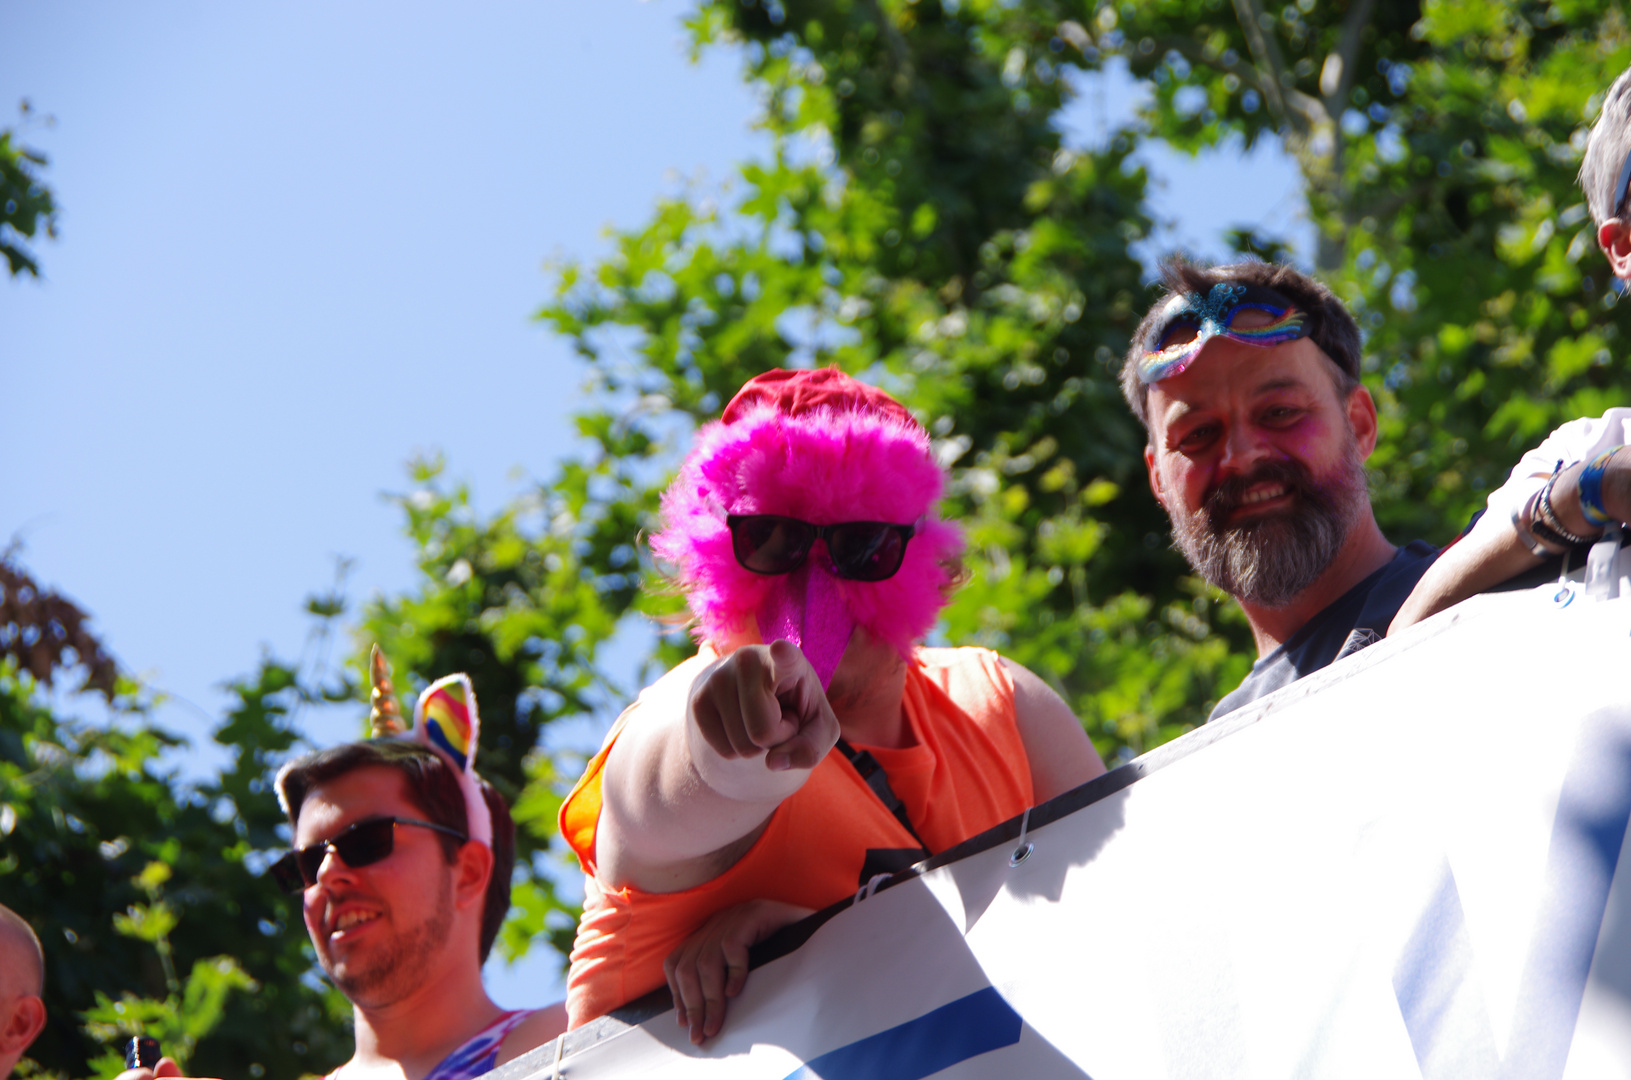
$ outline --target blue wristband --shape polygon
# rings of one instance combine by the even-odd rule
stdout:
[[[1593,459],[1580,474],[1578,486],[1581,511],[1587,522],[1593,526],[1601,528],[1617,523],[1609,514],[1603,504],[1602,483],[1610,458],[1623,447],[1617,446],[1605,451]]]

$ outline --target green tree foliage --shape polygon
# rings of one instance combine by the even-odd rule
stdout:
[[[45,156],[14,141],[15,129],[0,128],[0,253],[7,261],[9,273],[14,277],[26,274],[37,277],[39,273],[38,263],[24,241],[31,239],[39,232],[54,239],[56,206],[52,193],[42,180],[39,172],[48,164]],[[21,105],[24,122],[30,118],[31,109],[26,99]]]
[[[108,1041],[140,1025],[204,1075],[301,1075],[341,1061],[349,1050],[336,997],[305,978],[313,963],[297,903],[257,877],[259,853],[281,846],[268,770],[294,743],[286,716],[297,691],[293,671],[267,661],[254,678],[231,686],[238,700],[215,739],[231,753],[232,764],[212,782],[186,785],[160,764],[163,752],[180,744],[145,718],[149,704],[126,678],[99,686],[117,722],[87,722],[63,714],[64,702],[12,654],[0,659],[0,896],[33,924],[45,948],[48,1027],[31,1049],[32,1069],[59,1076],[109,1075]],[[71,601],[39,589],[13,561],[0,568],[0,603],[25,617],[0,626],[0,641],[52,640],[52,625],[73,625],[73,649],[55,652],[54,675],[111,662]],[[27,615],[50,611],[54,623],[32,624]]]
[[[1152,133],[1189,150],[1280,134],[1299,161],[1319,239],[1316,267],[1354,309],[1367,333],[1367,380],[1383,409],[1380,448],[1372,460],[1379,518],[1391,534],[1448,540],[1522,452],[1560,422],[1625,402],[1631,312],[1617,304],[1576,179],[1587,134],[1608,84],[1631,63],[1631,28],[1624,5],[1614,1],[1465,3],[1443,0],[1397,4],[1358,0],[1328,4],[1155,0],[1149,3],[1098,6],[1093,23],[1103,47],[1121,53],[1157,90],[1146,119]]]
[[[699,48],[726,40],[743,43],[749,79],[762,90],[771,158],[744,166],[732,190],[692,193],[664,202],[648,227],[615,236],[616,254],[593,268],[567,264],[543,317],[574,342],[612,403],[639,402],[619,419],[649,433],[647,486],[659,485],[694,425],[712,417],[743,380],[778,364],[834,364],[889,386],[930,424],[943,457],[957,465],[952,509],[969,525],[971,580],[946,616],[950,639],[995,645],[1049,678],[1075,705],[1104,752],[1144,749],[1187,728],[1244,670],[1212,625],[1217,598],[1186,579],[1142,478],[1142,431],[1123,405],[1114,379],[1127,339],[1149,296],[1128,246],[1148,235],[1143,173],[1128,160],[1135,141],[1125,134],[1100,151],[1073,152],[1062,145],[1053,120],[1067,96],[1061,6],[839,3],[702,4],[691,24]]]
[[[1152,233],[1136,149],[1153,138],[1194,153],[1279,138],[1299,163],[1318,240],[1314,266],[1353,307],[1368,335],[1366,379],[1383,408],[1382,446],[1372,460],[1378,516],[1396,539],[1449,536],[1520,451],[1558,421],[1623,401],[1626,306],[1614,304],[1573,179],[1595,97],[1631,60],[1626,13],[1610,0],[1289,4],[1214,0],[698,0],[687,23],[696,50],[733,46],[762,102],[770,150],[719,188],[696,186],[661,202],[645,225],[613,234],[608,258],[561,264],[541,318],[570,341],[587,368],[592,403],[576,420],[583,450],[519,499],[486,516],[435,461],[416,462],[399,505],[417,553],[418,585],[362,609],[350,674],[311,675],[268,659],[233,688],[239,701],[214,737],[233,754],[223,775],[189,788],[158,766],[172,739],[146,725],[130,687],[116,691],[125,719],[112,730],[66,717],[43,685],[51,672],[97,657],[64,615],[0,618],[0,880],[7,896],[41,896],[53,1021],[35,1059],[63,1075],[82,1075],[99,1052],[91,1037],[137,1015],[173,1034],[198,1071],[294,1076],[345,1058],[344,1000],[320,988],[296,908],[252,875],[283,841],[267,778],[297,748],[288,712],[306,703],[345,701],[362,717],[361,656],[377,640],[392,658],[406,703],[429,680],[459,669],[473,676],[483,713],[482,769],[516,806],[522,856],[503,954],[569,941],[575,910],[549,868],[558,803],[578,764],[550,739],[563,720],[616,710],[632,693],[606,676],[601,648],[629,618],[670,618],[653,661],[667,665],[690,648],[673,619],[681,607],[638,542],[691,435],[747,378],[776,365],[834,364],[891,389],[927,423],[953,475],[949,509],[967,526],[969,579],[944,616],[947,640],[991,644],[1041,673],[1067,697],[1107,758],[1144,750],[1195,725],[1250,665],[1250,641],[1235,605],[1186,575],[1143,477],[1141,430],[1122,404],[1115,379],[1134,322],[1154,296],[1134,249]],[[1144,113],[1096,147],[1063,146],[1057,123],[1075,85],[1117,57],[1152,91]],[[1282,254],[1287,231],[1233,231],[1238,249]],[[343,617],[343,589],[308,605],[323,626]]]
[[[558,767],[556,757],[538,743],[546,725],[565,717],[586,715],[627,690],[610,688],[595,664],[596,651],[634,600],[640,583],[633,543],[640,517],[626,502],[599,499],[593,492],[621,470],[625,447],[608,434],[609,453],[602,465],[568,464],[553,487],[538,486],[485,520],[472,511],[467,488],[444,481],[441,461],[416,461],[410,470],[415,489],[396,499],[417,552],[420,585],[409,595],[377,598],[366,609],[358,633],[358,672],[369,645],[377,642],[394,664],[405,717],[420,689],[436,678],[457,670],[470,674],[479,705],[481,724],[480,772],[509,800],[517,826],[517,867],[512,916],[497,944],[503,957],[522,956],[535,936],[545,936],[563,955],[570,949],[578,911],[559,894],[545,863],[565,782],[576,774],[576,760]]]
[[[163,896],[163,885],[172,876],[168,863],[152,862],[134,880],[148,896],[148,903],[132,905],[124,914],[114,916],[114,927],[119,933],[151,945],[160,962],[167,992],[162,1000],[143,999],[127,991],[119,1000],[112,1000],[102,989],[95,992],[96,1005],[85,1013],[85,1032],[105,1045],[104,1053],[90,1064],[93,1072],[104,1076],[122,1070],[125,1058],[118,1048],[134,1035],[155,1038],[185,1071],[200,1038],[210,1034],[220,1022],[227,999],[234,991],[255,991],[258,987],[230,955],[196,960],[184,986],[176,971],[170,935],[179,922],[179,915]]]
[[[595,266],[565,265],[543,317],[575,342],[600,389],[648,433],[656,478],[740,381],[774,364],[834,364],[890,387],[929,424],[956,471],[952,505],[969,527],[971,580],[946,615],[947,637],[995,645],[1039,671],[1067,696],[1106,755],[1142,750],[1193,726],[1248,667],[1251,647],[1235,606],[1186,576],[1143,479],[1140,431],[1119,400],[1114,378],[1133,322],[1152,297],[1128,246],[1148,237],[1143,174],[1128,155],[1148,138],[1193,152],[1279,138],[1299,163],[1318,239],[1315,267],[1351,305],[1368,334],[1367,378],[1383,410],[1382,446],[1372,461],[1379,519],[1397,538],[1449,539],[1521,451],[1561,420],[1623,400],[1624,360],[1614,358],[1624,308],[1611,305],[1574,179],[1594,98],[1631,59],[1624,10],[1612,3],[1385,4],[1190,0],[1087,4],[902,0],[721,0],[700,4],[690,24],[697,47],[740,42],[773,150],[725,191],[693,191],[663,203],[648,226],[614,236],[615,253]],[[1055,122],[1077,78],[1100,68],[1119,57],[1152,91],[1141,117],[1098,148],[1062,147]],[[1234,230],[1238,249],[1284,256],[1281,237]]]

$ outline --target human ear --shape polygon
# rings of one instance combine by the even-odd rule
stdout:
[[[1377,410],[1373,399],[1368,390],[1362,385],[1350,392],[1347,402],[1347,417],[1359,448],[1362,458],[1368,458],[1374,449],[1377,441],[1378,425]]]
[[[1147,444],[1144,451],[1144,458],[1151,490],[1158,503],[1164,508],[1166,506],[1159,472],[1155,464],[1154,449],[1152,445]]]
[[[1600,226],[1598,233],[1598,243],[1609,262],[1612,271],[1616,277],[1626,280],[1631,280],[1631,225],[1620,219],[1611,219]]]
[[[13,1000],[10,1014],[0,1028],[0,1054],[19,1054],[31,1044],[43,1028],[46,1018],[46,1011],[42,1000],[37,995],[20,995]]]
[[[455,866],[455,891],[457,903],[462,905],[471,900],[478,905],[484,904],[486,891],[494,866],[493,852],[487,845],[470,840],[460,849]]]

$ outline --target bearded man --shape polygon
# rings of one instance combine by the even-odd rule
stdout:
[[[1371,511],[1363,463],[1376,445],[1376,404],[1359,380],[1361,337],[1352,317],[1327,287],[1287,266],[1257,262],[1202,268],[1175,259],[1163,269],[1167,294],[1149,310],[1136,332],[1122,372],[1123,394],[1150,434],[1144,455],[1152,490],[1172,521],[1174,542],[1200,576],[1237,599],[1254,633],[1260,657],[1244,682],[1215,706],[1211,718],[1228,713],[1380,639],[1438,552],[1421,540],[1398,549],[1383,536]]]

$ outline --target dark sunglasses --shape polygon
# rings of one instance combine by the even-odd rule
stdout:
[[[287,852],[269,867],[269,871],[282,889],[290,893],[298,893],[316,883],[318,872],[328,852],[333,850],[349,868],[361,868],[378,862],[389,856],[394,849],[394,829],[398,824],[431,829],[454,837],[464,843],[468,837],[454,829],[425,821],[391,816],[384,816],[355,822],[330,839]]]
[[[908,540],[914,535],[914,526],[881,522],[849,522],[819,526],[795,518],[765,514],[739,515],[727,515],[735,557],[742,567],[754,573],[769,575],[788,574],[803,564],[816,539],[824,541],[836,576],[853,580],[878,581],[889,578],[900,569]]]

